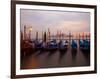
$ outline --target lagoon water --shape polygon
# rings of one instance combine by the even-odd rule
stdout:
[[[73,50],[73,52],[70,48],[66,51],[60,52],[59,50],[51,51],[36,51],[31,54],[32,55],[26,56],[21,58],[21,69],[30,69],[45,68],[54,68],[59,67],[57,68],[62,67],[74,67],[85,66],[89,66],[90,64],[90,52],[82,52],[81,50],[77,49],[77,51]]]

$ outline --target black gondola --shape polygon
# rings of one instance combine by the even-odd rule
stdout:
[[[55,50],[58,48],[58,44],[57,44],[56,40],[51,40],[51,41],[47,43],[46,49],[50,51]]]
[[[77,50],[77,42],[74,40],[72,40],[71,46],[72,50]]]
[[[44,49],[44,45],[42,40],[36,40],[35,43],[35,49],[38,50],[43,50]]]
[[[59,50],[62,51],[66,51],[68,47],[68,41],[66,40],[67,41],[61,40],[59,43]]]
[[[80,40],[80,44],[79,42],[80,46],[80,49],[83,51],[90,51],[90,41],[86,40]]]

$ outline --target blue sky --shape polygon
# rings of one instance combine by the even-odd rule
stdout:
[[[36,31],[40,32],[39,33],[40,36],[42,32],[43,31],[47,31],[49,27],[51,33],[53,34],[57,32],[57,30],[62,32],[66,34],[70,31],[73,33],[86,32],[90,32],[90,13],[82,12],[77,12],[61,11],[55,11],[39,10],[33,10],[21,9],[21,29],[23,32],[23,28],[25,24],[28,27],[32,27],[33,31],[32,29],[33,38],[34,36]]]

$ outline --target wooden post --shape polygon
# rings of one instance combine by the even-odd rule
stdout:
[[[79,34],[78,45],[79,47],[77,48],[80,48],[80,32]]]
[[[69,48],[71,48],[71,37],[73,37],[73,36],[69,31],[69,36],[68,34],[69,40]]]
[[[38,30],[36,33],[36,40],[38,40]]]
[[[46,32],[44,32],[44,41],[46,44]]]
[[[26,25],[24,25],[24,40],[26,40]]]
[[[31,37],[32,27],[29,27],[28,31],[29,29],[29,40],[31,40]]]

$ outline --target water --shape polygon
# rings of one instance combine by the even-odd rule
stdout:
[[[21,60],[21,69],[31,69],[44,68],[48,68],[63,67],[74,67],[85,66],[89,66],[90,64],[90,52],[86,51],[88,52],[83,52],[77,48],[77,50],[72,51],[71,48],[68,48],[68,50],[63,52],[58,51],[60,50],[50,51],[39,51],[31,52],[33,53],[28,56],[22,57]]]

